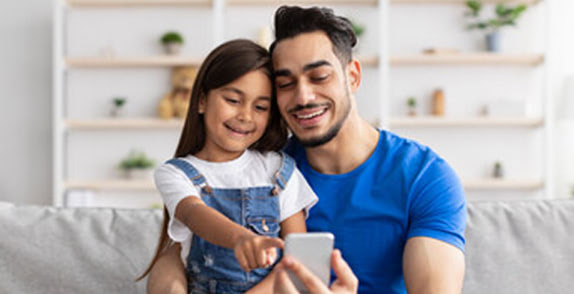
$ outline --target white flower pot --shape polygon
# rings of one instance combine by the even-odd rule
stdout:
[[[171,43],[164,44],[165,52],[169,55],[177,55],[181,52],[182,44],[178,43],[170,42]]]
[[[137,180],[147,180],[152,179],[153,175],[153,170],[148,168],[149,169],[132,168],[134,169],[129,169],[124,172],[126,172],[126,176],[128,179]]]

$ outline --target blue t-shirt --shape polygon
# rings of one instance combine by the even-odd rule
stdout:
[[[466,203],[463,189],[459,179],[448,163],[441,158],[429,148],[386,131],[380,131],[380,138],[377,147],[367,161],[349,173],[333,175],[322,174],[312,169],[307,160],[304,148],[293,138],[285,149],[296,160],[298,167],[319,198],[319,202],[310,210],[307,225],[308,231],[329,231],[335,235],[335,247],[341,250],[343,256],[359,279],[359,293],[406,293],[402,269],[402,259],[405,244],[410,237],[423,236],[434,238],[449,243],[464,251],[464,233],[466,221]]]

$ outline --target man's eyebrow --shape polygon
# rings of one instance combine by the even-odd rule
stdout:
[[[315,62],[308,64],[303,67],[303,72],[307,71],[323,66],[333,66],[328,61],[324,60],[320,60]],[[280,76],[288,76],[292,75],[291,71],[287,69],[281,69],[274,72],[275,77]]]
[[[304,72],[307,71],[323,66],[332,66],[330,65],[332,64],[325,60],[322,60],[308,64],[303,67],[303,70]]]
[[[283,70],[278,70],[274,72],[274,74],[276,77],[281,76],[288,76],[292,75],[291,71],[286,69],[281,69]]]

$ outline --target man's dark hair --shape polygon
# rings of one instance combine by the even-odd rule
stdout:
[[[351,61],[352,55],[352,49],[357,42],[357,38],[353,30],[352,24],[347,18],[335,15],[332,9],[321,7],[302,8],[295,6],[282,6],[277,9],[274,17],[275,39],[270,48],[271,55],[277,44],[281,41],[288,38],[292,38],[302,33],[318,31],[322,31],[327,34],[332,44],[334,53],[338,58],[344,68],[347,63]]]

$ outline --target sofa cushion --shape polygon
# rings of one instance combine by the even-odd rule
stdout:
[[[81,208],[67,209],[63,208],[32,206],[0,207],[0,230],[2,237],[0,244],[1,259],[0,264],[0,293],[145,293],[145,281],[135,283],[135,279],[145,268],[149,262],[157,243],[161,218],[161,210],[140,210]]]
[[[531,201],[485,202],[470,202],[468,209],[466,259],[466,271],[463,294],[501,293],[508,294],[545,293],[571,293],[574,288],[574,236],[574,200],[533,200]]]

